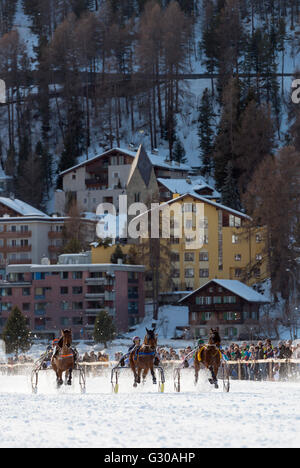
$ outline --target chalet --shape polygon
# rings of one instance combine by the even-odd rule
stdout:
[[[222,337],[229,339],[245,339],[247,335],[252,338],[251,334],[254,330],[258,331],[260,316],[260,310],[261,306],[268,304],[269,300],[263,295],[259,293],[252,288],[239,281],[235,280],[213,279],[191,293],[182,298],[179,303],[189,308],[189,324],[193,335],[197,337],[206,337],[211,326],[218,326]]]

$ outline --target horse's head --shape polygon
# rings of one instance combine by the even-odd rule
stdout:
[[[211,328],[210,333],[209,340],[209,344],[216,345],[220,345],[221,341],[221,340],[218,329],[215,329]]]
[[[72,342],[72,330],[70,329],[64,329],[66,330],[61,330],[61,332],[63,340],[63,345],[70,346],[71,346]]]
[[[147,333],[144,339],[144,344],[145,344],[152,347],[152,348],[156,348],[157,344],[157,334],[155,334],[155,330],[148,330],[146,327],[146,331]]]

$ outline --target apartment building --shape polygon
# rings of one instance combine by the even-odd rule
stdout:
[[[14,198],[10,198],[0,197],[0,274],[3,278],[5,267],[9,264],[39,264],[43,257],[48,257],[51,263],[57,263],[58,256],[61,252],[63,245],[63,229],[69,218],[63,217],[49,216],[24,202]],[[96,220],[85,218],[80,221],[84,223],[87,241],[93,242],[96,234]]]
[[[135,265],[109,264],[98,265],[84,262],[90,262],[90,255],[63,255],[60,259],[60,263],[53,265],[44,264],[22,265],[8,265],[6,279],[0,282],[1,299],[0,304],[0,334],[5,324],[7,319],[13,307],[17,306],[26,317],[30,328],[37,336],[52,337],[57,336],[62,328],[71,327],[73,332],[74,339],[88,339],[92,338],[96,318],[100,310],[105,310],[113,317],[117,332],[128,331],[129,327],[139,322],[144,316],[144,267]]]

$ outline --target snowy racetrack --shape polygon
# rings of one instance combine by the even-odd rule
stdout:
[[[194,389],[191,375],[187,376],[183,384],[181,393],[174,393],[172,375],[167,375],[165,393],[158,393],[157,388],[150,381],[136,390],[132,388],[132,377],[124,373],[120,380],[120,394],[111,394],[110,375],[87,378],[87,394],[81,395],[77,380],[72,388],[65,387],[58,391],[55,387],[54,379],[52,373],[45,373],[40,378],[39,391],[37,395],[31,393],[30,378],[25,376],[0,376],[0,408],[1,420],[0,424],[1,436],[0,447],[30,447],[135,448],[139,447],[152,448],[250,447],[300,447],[300,413],[299,409],[300,393],[300,384],[293,382],[256,382],[232,381],[230,393],[212,390],[203,379],[199,388]]]

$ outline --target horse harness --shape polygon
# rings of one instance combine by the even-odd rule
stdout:
[[[215,349],[215,354],[212,356],[215,357],[219,354],[220,359],[222,360],[222,354],[219,348],[215,345],[209,344],[211,345],[204,345],[198,350],[197,355],[198,361],[201,362],[202,360],[201,356],[204,349],[210,348],[214,347]]]
[[[155,350],[150,352],[139,352],[142,347],[142,345],[139,346],[138,345],[134,351],[134,360],[136,361],[139,355],[140,356],[155,356],[156,352]],[[146,347],[151,347],[148,345],[146,345]]]

